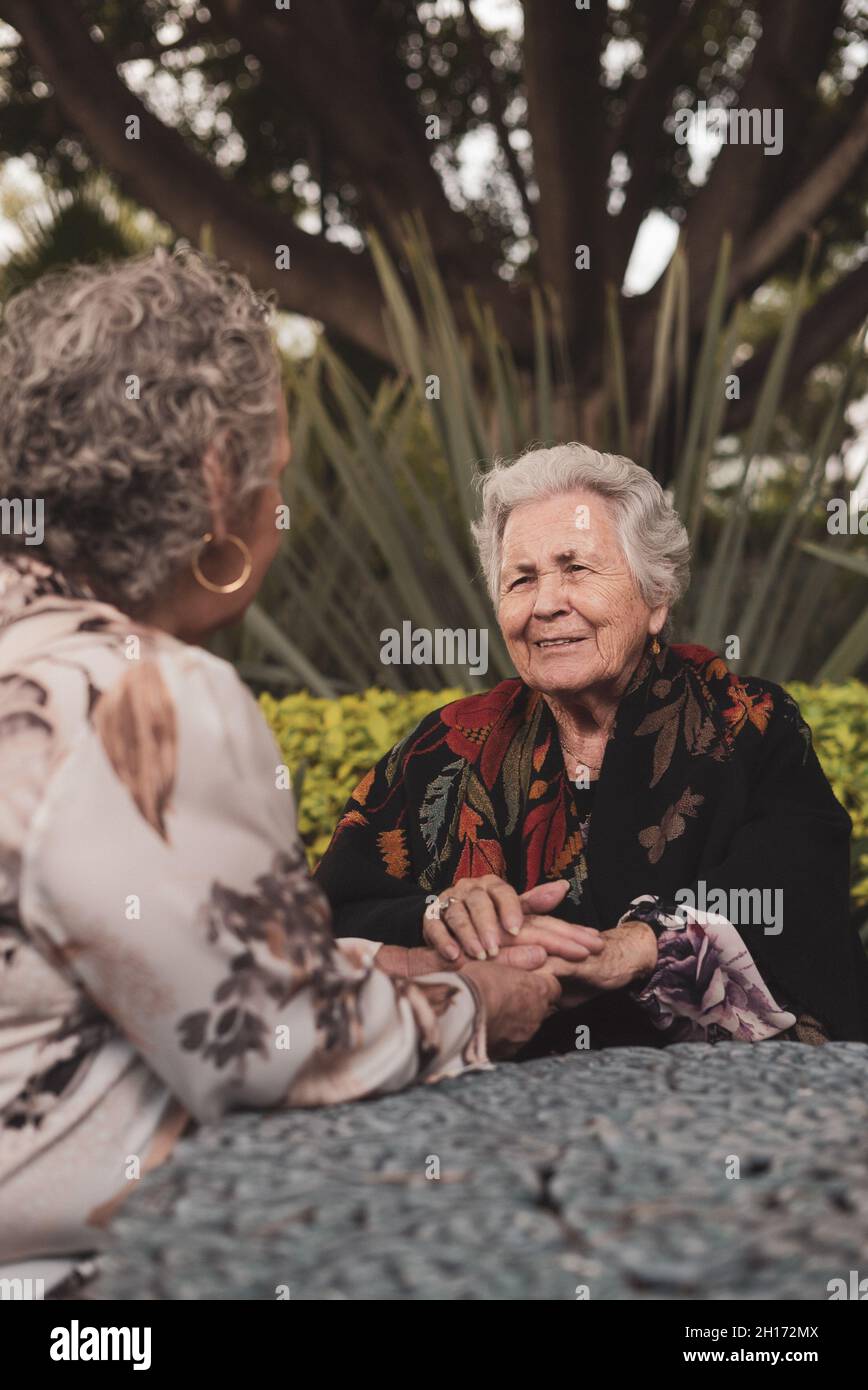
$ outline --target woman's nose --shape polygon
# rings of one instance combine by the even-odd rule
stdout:
[[[563,576],[559,570],[539,575],[536,588],[534,608],[534,616],[550,618],[570,610],[566,597],[563,580]]]

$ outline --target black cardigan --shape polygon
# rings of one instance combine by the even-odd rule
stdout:
[[[832,1039],[868,1041],[868,961],[851,920],[849,898],[849,816],[831,791],[794,700],[776,684],[735,676],[714,653],[702,647],[664,647],[658,656],[643,658],[623,698],[595,792],[589,843],[576,848],[578,816],[548,705],[519,681],[511,680],[431,714],[366,776],[350,800],[316,876],[333,907],[336,934],[419,946],[426,896],[443,892],[461,875],[498,871],[519,891],[545,880],[568,877],[573,887],[555,915],[607,931],[637,895],[651,893],[671,902],[679,890],[783,890],[782,930],[771,935],[761,923],[735,923],[780,1007],[814,1016]],[[660,1036],[631,1001],[602,998],[586,1008],[629,1023],[624,1039],[659,1044]]]

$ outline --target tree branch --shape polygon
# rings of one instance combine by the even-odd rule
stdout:
[[[649,15],[649,26],[647,52],[644,60],[645,74],[634,86],[625,104],[621,119],[611,134],[609,148],[610,157],[619,149],[627,147],[639,123],[640,117],[644,120],[651,106],[656,112],[660,110],[659,98],[662,92],[668,96],[673,65],[673,59],[677,57],[678,49],[703,2],[696,3],[692,0],[657,0]]]
[[[146,59],[158,62],[164,53],[183,52],[215,39],[218,30],[212,16],[206,20],[194,18],[188,22],[184,31],[178,38],[166,43],[137,41],[132,43],[127,51],[117,53],[117,61],[121,63]]]
[[[342,156],[383,230],[394,235],[407,211],[420,210],[438,255],[460,264],[468,252],[467,220],[450,207],[430,157],[437,145],[426,138],[424,127],[383,35],[341,0],[318,0],[315,6],[300,5],[287,13],[261,7],[252,0],[213,0],[213,10],[225,20],[228,32],[237,36],[275,78],[283,92],[283,105],[317,125],[332,152]],[[493,256],[486,265],[491,276]]]
[[[759,280],[782,256],[800,234],[806,231],[844,187],[868,154],[868,101],[866,101],[849,129],[835,147],[753,236],[733,270],[729,288],[731,296],[735,296],[742,288]]]
[[[763,32],[745,81],[733,104],[740,109],[781,109],[784,114],[785,147],[781,156],[767,157],[761,144],[725,144],[704,187],[699,190],[688,207],[685,235],[690,274],[689,330],[695,338],[701,333],[724,231],[730,231],[733,241],[734,262],[737,266],[765,208],[770,217],[776,204],[787,195],[800,150],[800,136],[814,109],[817,76],[823,69],[843,0],[760,0]],[[629,324],[628,373],[636,414],[642,414],[662,281],[647,294],[626,305],[625,321]]]
[[[205,159],[194,154],[179,134],[155,118],[120,80],[110,53],[89,37],[76,6],[68,0],[44,0],[36,7],[27,0],[3,0],[3,15],[21,36],[32,58],[51,85],[66,116],[126,191],[197,245],[205,223],[211,225],[217,252],[245,270],[260,289],[273,289],[282,307],[321,320],[386,361],[390,354],[382,321],[380,289],[370,262],[345,249],[300,232],[290,220],[244,194]],[[278,245],[290,247],[293,268],[279,271],[275,263]],[[134,114],[140,121],[141,139],[126,139],[127,120]]]
[[[630,161],[631,175],[626,187],[623,208],[611,219],[607,278],[614,284],[621,286],[640,225],[653,204],[659,185],[658,175],[659,163],[668,153],[672,141],[664,126],[672,95],[682,70],[682,43],[691,26],[699,21],[708,7],[708,0],[657,0],[649,14],[648,47],[645,76],[636,83],[626,103],[623,117],[610,136],[608,159],[621,149]]]
[[[868,259],[829,290],[804,316],[794,344],[785,380],[784,392],[791,391],[800,386],[813,367],[832,356],[846,338],[860,328],[868,313]],[[726,416],[725,429],[737,430],[743,428],[751,419],[774,346],[770,344],[763,348],[739,370],[741,395],[739,400],[732,402]]]
[[[521,355],[531,342],[525,303],[493,271],[499,248],[470,236],[467,216],[451,208],[430,158],[435,143],[426,139],[421,117],[405,85],[395,57],[373,20],[375,6],[348,6],[341,0],[317,0],[316,7],[302,5],[281,13],[252,0],[211,0],[211,10],[261,63],[285,109],[316,126],[331,158],[343,161],[384,239],[399,252],[401,228],[407,213],[421,213],[443,278],[460,315],[464,286],[469,280],[495,310],[502,333]]]
[[[509,140],[509,131],[506,120],[506,108],[501,87],[494,77],[486,49],[486,39],[471,9],[469,0],[463,0],[465,17],[468,27],[472,50],[480,67],[483,82],[489,98],[489,110],[510,175],[520,197],[531,231],[535,234],[536,211],[528,197],[525,177],[516,152]]]
[[[606,5],[596,4],[588,11],[578,11],[566,0],[524,0],[525,24],[524,55],[529,127],[532,138],[535,177],[541,191],[537,219],[541,278],[558,295],[567,332],[574,337],[579,330],[593,341],[602,328],[606,228],[607,145],[604,102],[600,81],[600,57],[607,20]],[[589,272],[575,268],[575,246],[586,243],[592,260]]]
[[[779,160],[796,160],[799,142],[814,96],[817,77],[822,69],[843,0],[764,0],[761,9],[763,32],[743,88],[734,103],[740,108],[782,110],[785,145],[783,155],[767,157],[762,144],[724,144],[707,183],[696,195],[687,214],[687,242],[691,279],[691,329],[701,327],[716,267],[720,238],[725,229],[731,232],[736,263],[765,208],[769,206],[771,185],[779,191],[785,166],[775,167]]]

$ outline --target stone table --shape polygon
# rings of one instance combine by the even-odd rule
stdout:
[[[590,1299],[827,1299],[827,1280],[868,1266],[868,1046],[854,1043],[813,1046],[767,1043],[612,1049],[514,1064],[371,1101],[319,1110],[241,1114],[180,1144],[171,1163],[146,1177],[115,1220],[119,1243],[93,1293],[99,1299],[273,1299],[288,1292],[291,1299],[575,1299],[584,1286]]]

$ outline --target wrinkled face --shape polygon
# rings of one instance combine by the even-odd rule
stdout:
[[[660,632],[668,612],[665,605],[651,611],[640,595],[620,547],[606,501],[595,493],[577,491],[519,505],[509,516],[504,534],[498,619],[515,668],[527,685],[549,694],[562,696],[592,689],[619,695],[638,662],[649,634]]]

